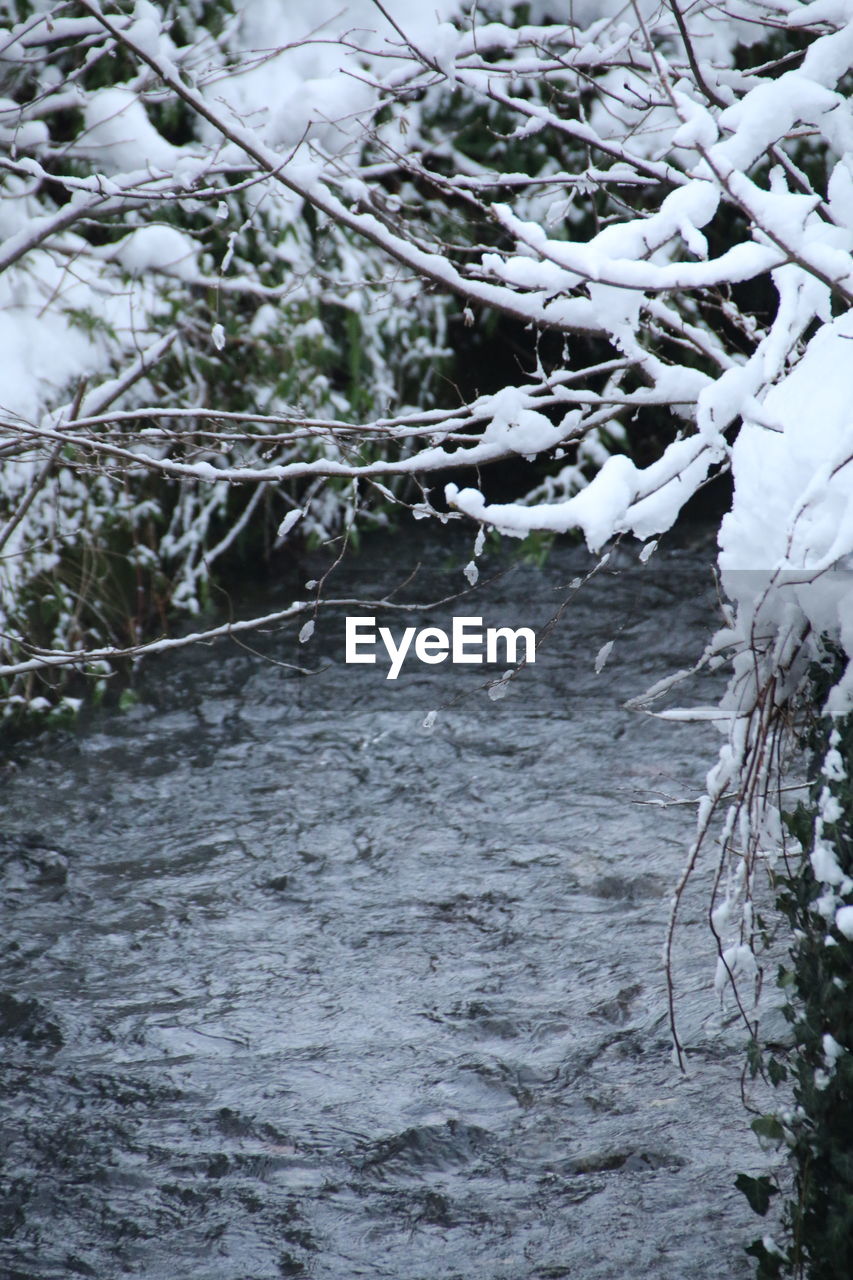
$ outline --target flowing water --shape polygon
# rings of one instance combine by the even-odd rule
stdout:
[[[11,1280],[136,1276],[152,1280],[269,1280],[284,1276],[405,1280],[680,1280],[687,1275],[739,1280],[752,1274],[742,1247],[764,1229],[732,1185],[736,1172],[764,1167],[739,1097],[743,1035],[712,997],[713,949],[705,923],[702,873],[685,911],[679,953],[680,1009],[691,1074],[682,1078],[671,1062],[661,951],[670,893],[695,821],[690,806],[641,803],[696,795],[719,739],[707,726],[667,724],[623,709],[624,700],[699,655],[717,611],[707,546],[569,587],[586,558],[577,548],[555,552],[541,570],[519,563],[475,593],[414,622],[447,625],[452,612],[480,615],[491,625],[541,625],[570,597],[559,624],[500,701],[482,692],[483,668],[406,664],[397,682],[385,680],[386,665],[344,665],[342,615],[323,614],[313,640],[300,648],[291,630],[254,641],[257,654],[227,643],[148,663],[131,710],[92,712],[76,731],[17,745],[0,773],[0,840],[5,904],[0,979],[3,1186],[0,1273]],[[406,576],[422,548],[405,540],[379,543],[338,574],[338,589],[367,596]],[[404,589],[412,599],[459,589],[465,559],[449,550],[446,563]],[[600,675],[594,658],[609,639],[616,644]],[[690,697],[713,699],[719,687],[705,682]],[[388,615],[395,633],[412,618]],[[308,677],[275,662],[312,667]]]

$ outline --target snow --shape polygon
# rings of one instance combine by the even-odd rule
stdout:
[[[133,274],[140,275],[153,270],[159,271],[190,281],[198,276],[198,251],[193,241],[184,233],[168,225],[151,223],[135,230],[112,247],[109,256],[120,263],[123,268]]]
[[[631,459],[619,454],[608,457],[592,480],[581,492],[562,502],[526,506],[520,503],[487,505],[481,494],[471,488],[460,491],[453,482],[445,487],[446,499],[451,506],[509,535],[522,538],[534,530],[565,532],[577,528],[582,530],[590,550],[599,551],[614,533],[630,530],[644,540],[671,527],[687,498],[723,453],[722,445],[713,450],[697,437],[674,441],[657,462],[644,469],[638,468]]]
[[[846,779],[847,775],[842,758],[836,746],[833,746],[827,753],[821,768],[821,772],[823,776],[833,781],[842,781]]]
[[[835,918],[835,924],[839,931],[848,939],[853,939],[853,906],[843,906],[836,911]]]
[[[842,883],[844,876],[837,859],[836,853],[833,847],[818,837],[815,841],[810,857],[811,865],[817,880],[824,885],[838,885]]]
[[[137,94],[123,87],[104,88],[90,95],[84,109],[86,131],[82,143],[83,152],[105,173],[129,172],[149,168],[167,173],[176,165],[180,153],[155,130]]]
[[[718,961],[714,980],[715,990],[722,996],[727,984],[733,979],[753,978],[757,972],[757,968],[755,956],[751,948],[743,944],[737,944],[725,949]]]
[[[147,0],[136,0],[132,22],[128,30],[128,36],[140,50],[154,58],[171,51],[171,42],[165,44],[162,34],[161,17],[154,5]]]
[[[283,5],[276,0],[247,0],[239,6],[239,44],[245,49],[280,50],[268,58],[251,60],[239,76],[215,83],[216,100],[228,102],[240,119],[261,130],[268,144],[290,149],[305,141],[333,154],[351,147],[359,136],[359,123],[367,120],[377,96],[364,75],[364,58],[344,56],[334,37],[350,31],[367,49],[386,51],[385,41],[400,39],[370,0],[313,0]],[[413,6],[405,0],[388,0],[387,11],[401,24],[416,45],[427,47],[441,21],[456,16],[460,7],[456,0],[434,0],[428,7]],[[451,56],[448,36],[436,43]],[[392,69],[383,62],[384,75]]]
[[[553,425],[545,415],[527,407],[529,397],[521,388],[507,387],[489,399],[488,405],[492,419],[482,435],[483,441],[497,446],[501,449],[531,457],[555,447],[563,438],[563,432]],[[479,401],[477,407],[482,407],[485,402]]]
[[[757,598],[773,585],[762,607],[765,620],[771,610],[778,622],[787,606],[796,604],[817,631],[839,635],[843,619],[839,611],[846,594],[844,575],[826,576],[826,571],[853,553],[853,526],[850,519],[850,457],[853,450],[853,357],[853,316],[845,315],[821,327],[794,368],[766,393],[761,409],[782,428],[774,432],[746,420],[730,452],[735,491],[731,512],[721,521],[719,560],[724,588],[731,599],[750,613]]]
[[[286,94],[279,96],[266,133],[267,140],[274,146],[293,148],[306,138],[319,144],[325,152],[332,154],[352,145],[360,134],[360,126],[367,117],[375,96],[369,86],[355,78],[343,78],[338,74],[300,81]]]
[[[713,145],[719,137],[719,125],[710,112],[705,104],[698,102],[690,95],[676,92],[676,100],[680,115],[684,118],[684,122],[673,134],[672,145],[689,149],[698,147],[707,148]],[[719,117],[722,124],[723,117]]]
[[[434,62],[452,83],[456,78],[455,64],[456,57],[466,37],[450,22],[442,22],[437,24],[432,32],[421,34],[418,43],[419,51]]]
[[[825,1058],[830,1065],[834,1066],[838,1060],[846,1051],[844,1047],[829,1033],[825,1033],[822,1038],[822,1046]]]
[[[103,264],[86,256],[84,242],[69,235],[65,245],[72,255],[66,259],[39,249],[27,255],[26,270],[0,272],[0,397],[4,410],[31,422],[37,421],[45,406],[82,377],[102,371],[108,359],[111,330],[133,349],[146,334],[145,312],[161,310],[164,304],[157,300],[151,281],[145,281],[134,295],[104,279]],[[162,230],[173,249],[176,242],[167,228],[151,228],[155,236]],[[187,252],[179,233],[175,232],[182,245],[181,253]],[[45,306],[51,298],[61,305]]]

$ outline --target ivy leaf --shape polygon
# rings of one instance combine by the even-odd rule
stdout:
[[[776,1142],[781,1142],[784,1138],[784,1128],[776,1116],[768,1114],[754,1118],[750,1126],[757,1136]]]
[[[788,1078],[788,1072],[786,1066],[775,1058],[770,1057],[767,1067],[768,1075],[773,1085],[777,1086]]]
[[[734,1184],[736,1188],[744,1194],[754,1212],[760,1216],[766,1215],[770,1205],[771,1196],[778,1194],[778,1189],[772,1183],[768,1176],[752,1177],[741,1173],[737,1175]]]
[[[762,1240],[756,1240],[744,1250],[746,1254],[758,1260],[757,1280],[774,1280],[782,1275],[782,1265],[785,1260],[781,1255],[769,1251]]]

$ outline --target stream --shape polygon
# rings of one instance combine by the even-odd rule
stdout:
[[[710,867],[700,869],[684,908],[678,951],[679,1019],[690,1071],[683,1077],[673,1064],[661,957],[670,895],[696,823],[690,805],[647,802],[696,797],[721,740],[712,726],[668,723],[623,708],[625,700],[698,657],[718,616],[709,543],[699,535],[642,566],[608,567],[577,590],[570,584],[592,564],[579,547],[556,548],[542,567],[514,560],[468,595],[419,618],[374,612],[391,627],[448,625],[452,614],[481,615],[490,625],[541,626],[570,601],[530,664],[493,699],[481,686],[504,670],[406,662],[397,681],[386,680],[387,664],[345,665],[343,613],[322,612],[313,639],[300,647],[295,628],[149,660],[137,679],[138,702],[126,710],[90,710],[73,729],[14,744],[0,764],[0,847],[4,908],[0,963],[1,1275],[9,1280],[139,1276],[149,1280],[355,1280],[682,1280],[686,1275],[743,1280],[754,1273],[743,1247],[768,1229],[733,1186],[734,1175],[766,1168],[740,1097],[744,1032],[713,994],[714,951],[705,916]],[[376,536],[334,575],[327,591],[371,598],[416,568],[427,539]],[[401,589],[401,598],[433,599],[462,589],[470,544],[433,538],[433,566]],[[708,675],[690,685],[685,701],[714,701],[721,681]],[[284,586],[258,605],[268,611],[285,601]],[[614,650],[598,675],[595,657],[610,639]]]

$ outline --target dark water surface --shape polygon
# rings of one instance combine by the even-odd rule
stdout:
[[[387,1277],[391,1280],[679,1280],[688,1275],[734,1280],[752,1274],[741,1249],[762,1227],[732,1185],[735,1172],[762,1168],[739,1096],[742,1034],[722,1017],[712,995],[713,959],[701,883],[687,908],[681,947],[682,1015],[692,1074],[684,1080],[672,1066],[660,959],[669,893],[694,826],[690,808],[641,805],[643,798],[695,795],[718,744],[713,728],[668,725],[623,709],[623,700],[698,656],[716,615],[708,547],[586,584],[530,667],[498,702],[478,690],[483,669],[407,664],[396,683],[384,680],[385,667],[343,665],[343,618],[324,615],[310,644],[297,647],[292,630],[258,642],[270,656],[326,669],[307,678],[229,644],[148,664],[131,711],[93,714],[78,732],[19,746],[0,776],[0,856],[5,875],[0,1004],[3,1187],[0,1274],[20,1280],[138,1275],[155,1280]],[[542,571],[524,566],[416,625],[479,613],[491,624],[543,624],[586,558],[572,549],[555,553]],[[418,550],[402,541],[374,548],[341,576],[341,589],[368,594],[404,573]],[[407,589],[413,597],[459,589],[463,558]],[[608,666],[596,676],[594,658],[606,640],[616,641]],[[425,731],[424,714],[467,691]]]

